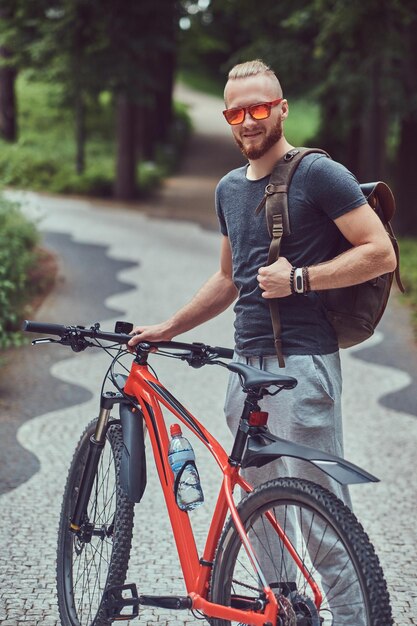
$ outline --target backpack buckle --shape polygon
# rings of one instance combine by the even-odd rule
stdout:
[[[296,149],[292,149],[284,155],[283,160],[287,162],[293,159],[300,151],[301,150]]]
[[[272,236],[274,239],[279,238],[281,238],[283,234],[283,228],[282,215],[278,214],[273,215],[272,232]]]

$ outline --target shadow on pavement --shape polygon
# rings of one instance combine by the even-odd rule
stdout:
[[[72,406],[88,400],[92,395],[85,388],[53,378],[49,372],[55,363],[71,356],[70,351],[59,346],[39,346],[35,348],[29,345],[22,348],[9,350],[3,356],[6,362],[1,370],[0,391],[0,494],[12,490],[30,478],[39,468],[38,459],[19,444],[16,438],[17,431],[25,421],[60,408]],[[108,258],[106,246],[79,244],[66,234],[46,233],[44,237],[44,245],[59,256],[60,269],[56,287],[37,313],[36,319],[55,323],[87,325],[99,320],[111,319],[123,312],[105,306],[104,302],[109,296],[127,291],[131,286],[117,279],[117,273],[136,264],[115,260]]]
[[[390,303],[378,328],[384,334],[383,341],[374,346],[366,347],[354,352],[352,356],[363,361],[391,367],[408,373],[412,380],[408,386],[392,393],[383,395],[379,398],[379,403],[387,408],[417,416],[417,389],[416,385],[417,369],[417,355],[416,344],[409,320],[409,311],[400,301],[401,295],[393,294],[390,299]],[[382,390],[384,381],[381,381]]]

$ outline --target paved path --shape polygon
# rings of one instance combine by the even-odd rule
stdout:
[[[108,329],[116,319],[150,322],[161,320],[184,301],[217,266],[218,235],[193,223],[149,218],[152,205],[141,206],[141,212],[105,203],[27,195],[26,211],[41,219],[40,225],[48,240],[59,249],[73,251],[61,261],[59,289],[45,302],[37,318],[51,321],[90,322],[100,318]],[[68,354],[59,345],[25,349],[21,365],[24,377],[7,379],[25,401],[26,413],[17,433],[20,448],[33,462],[33,468],[24,475],[25,481],[6,487],[0,498],[2,521],[0,532],[0,625],[5,626],[36,625],[58,626],[54,582],[56,531],[64,479],[75,444],[84,425],[97,413],[97,398],[107,362],[105,355],[85,352],[79,355]],[[344,352],[346,457],[382,478],[379,484],[352,488],[355,508],[377,549],[388,580],[397,626],[417,624],[415,566],[417,556],[415,522],[417,488],[414,480],[416,428],[415,358],[406,312],[393,302],[380,331],[364,348]],[[128,578],[139,583],[141,593],[183,593],[183,588],[167,523],[161,513],[163,506],[153,471],[149,471],[148,488],[142,503],[137,507],[133,556]],[[226,380],[224,371],[216,368],[193,370],[184,364],[154,359],[161,380],[228,446],[231,440],[224,424],[222,409]],[[228,312],[188,334],[184,338],[232,346],[232,312]],[[148,609],[141,612],[141,623],[178,625],[198,623],[187,613],[158,612]],[[202,448],[195,445],[207,500],[214,495],[216,471]],[[203,530],[212,508],[208,503],[193,513],[199,547],[203,541]],[[205,166],[194,195],[209,204],[213,185]],[[180,176],[169,182],[163,193],[163,206],[175,206],[177,189],[183,189]],[[59,387],[52,407],[41,399],[51,388],[48,369]],[[216,140],[222,154],[224,144],[220,134]],[[83,283],[86,287],[83,293],[76,291]],[[16,410],[12,397],[9,410]],[[177,209],[176,217],[187,217]],[[40,365],[35,354],[43,354]],[[189,216],[197,220],[194,208]],[[19,467],[19,451],[14,463]],[[157,525],[158,541],[153,537]],[[393,353],[404,355],[400,361]],[[37,384],[30,383],[35,375]]]

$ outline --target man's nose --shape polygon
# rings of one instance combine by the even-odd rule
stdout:
[[[248,126],[248,125],[252,126],[257,124],[257,121],[253,118],[248,110],[246,112],[245,110],[245,115],[242,125]]]

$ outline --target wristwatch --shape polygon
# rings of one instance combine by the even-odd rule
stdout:
[[[294,278],[294,288],[295,292],[299,294],[303,294],[305,293],[303,272],[302,268],[297,268],[295,269]]]

